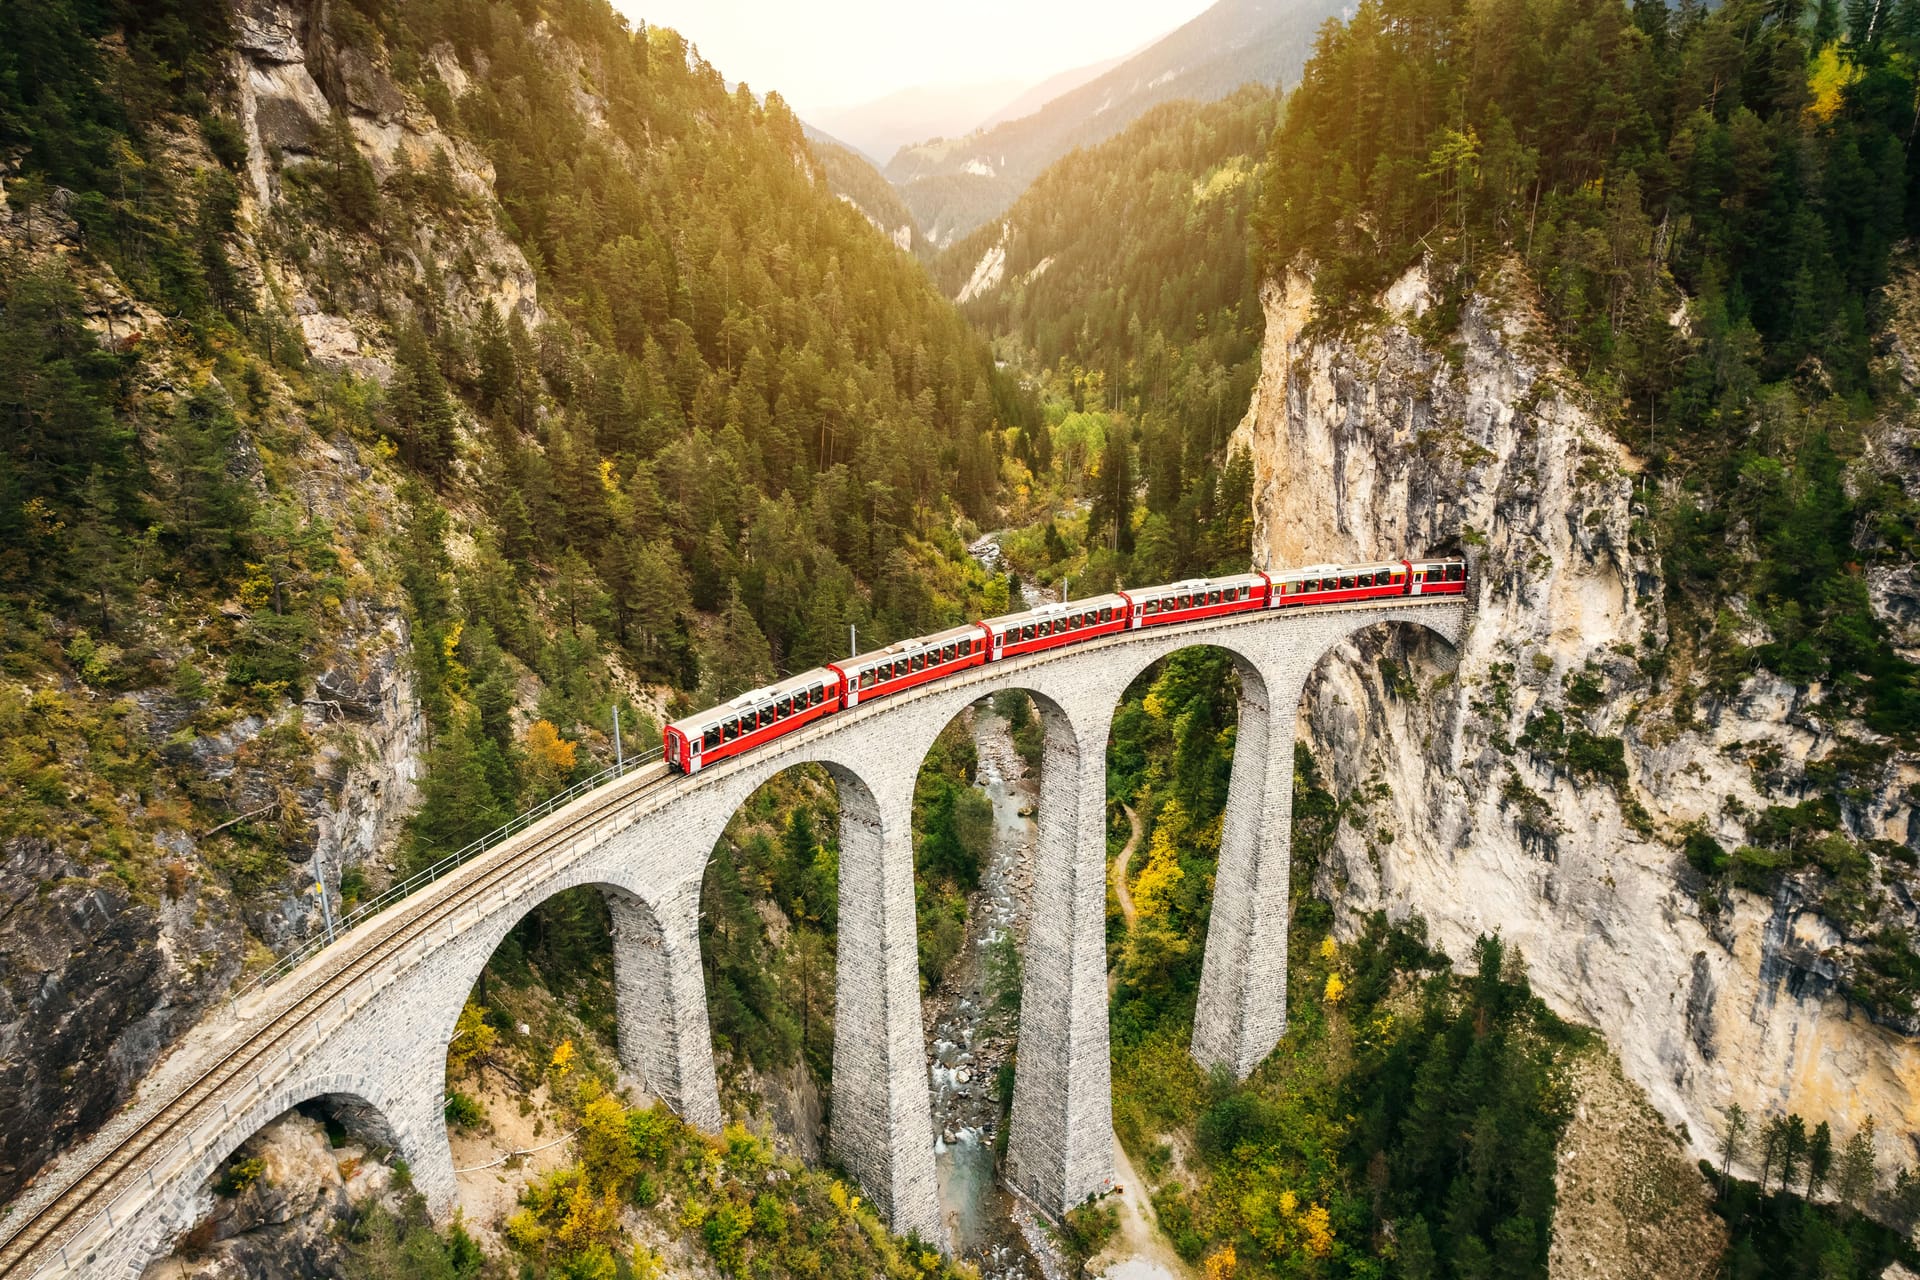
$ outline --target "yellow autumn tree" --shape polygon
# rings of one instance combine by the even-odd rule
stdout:
[[[1206,1257],[1203,1269],[1205,1280],[1231,1280],[1237,1268],[1237,1255],[1232,1245],[1225,1245]]]
[[[497,1030],[486,1022],[487,1009],[470,998],[462,1009],[448,1052],[447,1071],[449,1080],[463,1077],[476,1059],[484,1057],[490,1052],[497,1039]]]
[[[639,1168],[625,1108],[613,1097],[602,1092],[587,1102],[582,1110],[578,1138],[579,1158],[590,1185],[596,1192],[620,1192],[630,1184]]]
[[[1177,799],[1170,799],[1160,812],[1149,847],[1149,856],[1134,885],[1133,898],[1142,920],[1152,921],[1164,916],[1172,894],[1185,876],[1179,861],[1179,852],[1189,824],[1186,812]]]
[[[550,1070],[556,1083],[565,1079],[571,1070],[576,1052],[572,1039],[565,1039],[556,1047],[550,1061]]]
[[[1333,1236],[1329,1211],[1323,1206],[1317,1204],[1312,1206],[1301,1216],[1300,1223],[1303,1244],[1307,1251],[1316,1257],[1326,1257],[1333,1247]]]
[[[539,792],[545,794],[558,789],[571,774],[575,764],[577,745],[560,737],[555,726],[545,719],[532,722],[525,733],[524,746],[529,774]]]
[[[1338,972],[1329,974],[1324,991],[1324,1001],[1330,1005],[1338,1005],[1344,997],[1346,989],[1346,985]]]
[[[1829,44],[1820,51],[1810,66],[1808,84],[1812,97],[1805,108],[1806,115],[1821,123],[1829,123],[1843,106],[1845,90],[1861,79],[1864,73],[1854,62],[1841,56],[1839,43]]]

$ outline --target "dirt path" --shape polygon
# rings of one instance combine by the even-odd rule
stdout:
[[[1131,831],[1128,841],[1117,858],[1115,868],[1116,894],[1125,922],[1129,929],[1134,927],[1136,920],[1136,910],[1127,883],[1129,861],[1137,847],[1142,835],[1142,824],[1137,812],[1130,806],[1123,804],[1123,809],[1129,819]]]
[[[1119,1199],[1120,1226],[1117,1238],[1104,1254],[1090,1263],[1088,1273],[1109,1280],[1182,1280],[1193,1275],[1158,1228],[1156,1216],[1143,1179],[1137,1173],[1117,1137],[1113,1143],[1113,1159]]]
[[[1131,833],[1126,844],[1116,859],[1114,872],[1116,895],[1126,924],[1129,930],[1133,928],[1137,914],[1127,883],[1128,864],[1142,836],[1142,824],[1135,810],[1130,806],[1122,804],[1131,826]],[[1109,968],[1107,980],[1108,994],[1111,999],[1117,987],[1118,969]]]

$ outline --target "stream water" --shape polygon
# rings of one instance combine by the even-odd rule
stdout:
[[[995,1178],[995,1138],[1002,1120],[997,1077],[1013,1051],[1017,1017],[1013,1008],[997,1008],[992,957],[1010,934],[1018,942],[1024,935],[1036,831],[1031,815],[1035,789],[1014,749],[1007,722],[982,703],[968,712],[978,752],[977,782],[993,806],[993,835],[988,860],[970,904],[963,946],[924,1003],[924,1020],[931,1029],[930,1078],[940,1202],[958,1256],[977,1265],[984,1280],[1040,1280],[1045,1273],[1014,1221],[1015,1206]]]

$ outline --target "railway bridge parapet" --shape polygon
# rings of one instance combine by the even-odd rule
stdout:
[[[1045,1213],[1058,1215],[1110,1184],[1112,1130],[1105,962],[1106,750],[1112,718],[1129,684],[1159,658],[1198,644],[1227,650],[1241,675],[1239,726],[1192,1043],[1195,1059],[1246,1076],[1284,1036],[1294,732],[1300,694],[1319,659],[1359,629],[1407,622],[1457,644],[1467,623],[1459,596],[1259,613],[1140,631],[969,669],[949,679],[830,716],[764,749],[683,777],[658,765],[609,783],[348,933],[286,977],[190,1035],[120,1117],[46,1170],[0,1220],[0,1277],[134,1276],[204,1212],[207,1181],[237,1146],[287,1108],[315,1099],[342,1098],[383,1126],[436,1214],[451,1213],[458,1191],[443,1117],[444,1061],[461,1009],[491,954],[525,913],[560,891],[591,885],[606,894],[613,922],[618,1047],[624,1067],[692,1124],[715,1131],[721,1122],[699,949],[700,890],[707,860],[733,814],[769,778],[802,762],[825,767],[842,802],[839,930],[830,1147],[898,1230],[944,1241],[935,1185],[926,1038],[920,1015],[911,822],[915,779],[937,735],[968,705],[1003,688],[1027,691],[1039,709],[1045,740],[1007,1173],[1010,1184]]]

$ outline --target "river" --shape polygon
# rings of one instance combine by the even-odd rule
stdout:
[[[984,1280],[1040,1280],[1045,1273],[1014,1221],[1015,1205],[995,1177],[995,1138],[1002,1120],[997,1078],[1014,1051],[1017,1011],[1004,997],[1005,972],[997,973],[994,957],[1023,942],[1036,836],[1032,814],[1036,789],[1013,745],[1007,722],[983,702],[967,711],[978,754],[976,781],[993,805],[992,843],[978,890],[971,896],[963,945],[923,1004],[923,1016],[931,1031],[930,1078],[940,1202],[958,1256],[977,1265]]]

